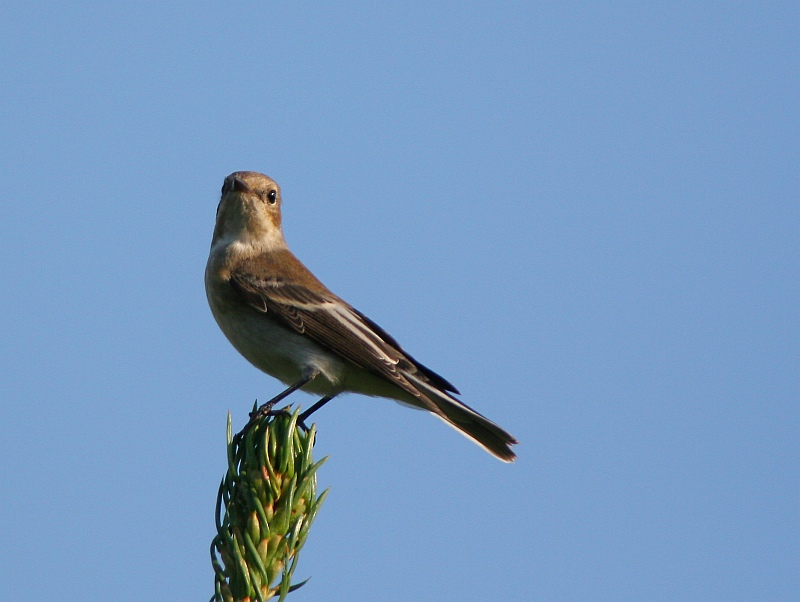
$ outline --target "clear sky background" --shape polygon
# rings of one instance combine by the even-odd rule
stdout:
[[[466,401],[519,437],[517,464],[503,465],[432,417],[383,400],[345,396],[319,412],[317,457],[331,456],[319,479],[331,491],[300,559],[298,578],[313,577],[292,601],[675,600],[795,600],[800,598],[800,241],[800,11],[795,2],[697,3],[369,2],[5,2],[0,10],[2,233],[0,237],[0,513],[0,600],[208,600],[214,583],[209,554],[216,490],[225,468],[225,413],[241,427],[254,400],[269,399],[281,386],[242,359],[221,335],[205,302],[203,274],[221,183],[232,170],[263,170],[283,188],[285,234],[294,252],[333,290],[391,332],[414,356],[455,383]]]

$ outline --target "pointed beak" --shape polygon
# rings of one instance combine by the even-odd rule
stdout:
[[[252,192],[251,190],[243,180],[238,177],[234,176],[232,179],[232,190],[238,192]]]

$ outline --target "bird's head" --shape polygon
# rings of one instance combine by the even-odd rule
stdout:
[[[264,174],[248,171],[238,171],[225,178],[221,192],[221,198],[217,209],[216,224],[212,241],[212,248],[219,240],[236,241],[247,244],[252,244],[274,249],[286,246],[281,227],[281,192],[276,182]]]

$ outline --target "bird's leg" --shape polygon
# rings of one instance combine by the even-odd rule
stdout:
[[[298,419],[297,424],[301,426],[304,430],[308,431],[309,429],[305,424],[305,420],[315,412],[326,404],[334,398],[336,394],[324,397],[314,404],[307,410],[299,415]]]
[[[314,378],[314,375],[309,375],[302,378],[277,395],[267,402],[263,404],[250,413],[250,419],[247,426],[246,425],[245,430],[256,420],[264,416],[269,415],[275,405],[295,391],[304,386]]]

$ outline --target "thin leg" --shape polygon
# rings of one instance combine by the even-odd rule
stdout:
[[[304,377],[271,399],[254,410],[249,414],[250,418],[248,422],[239,434],[244,436],[255,421],[264,416],[269,415],[275,405],[282,400],[298,389],[302,387],[313,379],[315,375],[310,375]]]
[[[304,425],[305,420],[315,412],[326,404],[333,399],[336,395],[336,394],[324,397],[314,404],[307,410],[299,415],[298,419],[298,423]]]
[[[290,386],[267,402],[263,404],[256,410],[250,414],[251,420],[269,413],[275,405],[295,391],[299,389],[312,380],[314,376],[306,376]]]

